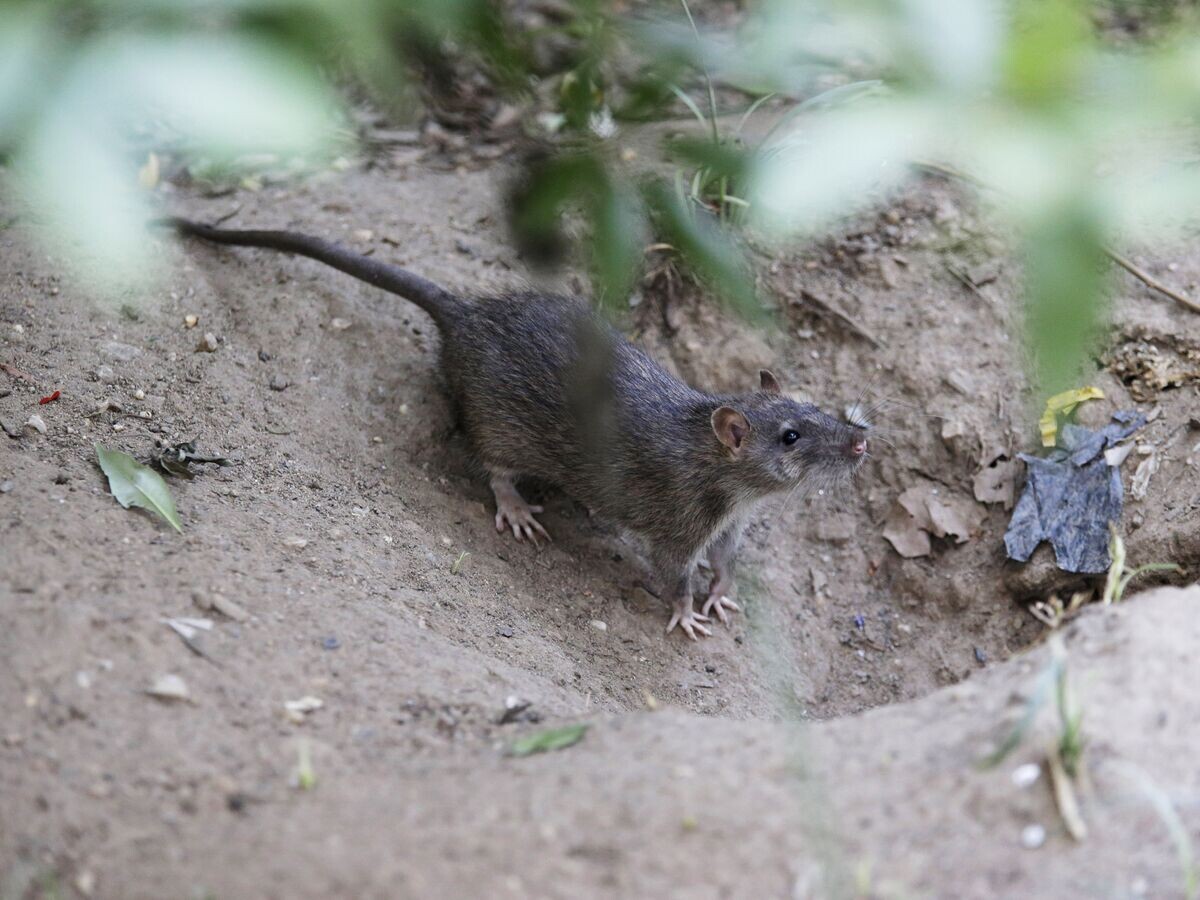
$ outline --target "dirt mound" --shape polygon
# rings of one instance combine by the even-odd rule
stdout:
[[[702,645],[664,636],[665,610],[643,590],[635,550],[560,493],[542,492],[554,545],[538,553],[493,531],[489,495],[471,473],[435,376],[436,332],[414,308],[310,262],[156,239],[175,267],[168,287],[107,310],[39,249],[32,219],[0,232],[1,419],[21,438],[0,438],[3,618],[0,691],[0,897],[90,889],[95,896],[423,896],[450,885],[504,895],[817,895],[870,866],[872,886],[979,897],[1055,888],[1091,894],[1077,869],[1164,897],[1178,890],[1170,842],[1148,815],[1128,813],[1097,769],[1096,838],[1075,849],[1060,837],[1045,785],[1019,794],[1004,769],[981,775],[973,767],[1040,657],[990,667],[1035,640],[1043,628],[1015,602],[1061,586],[1044,562],[1019,570],[1002,560],[1003,506],[988,506],[969,542],[935,538],[930,558],[901,560],[881,536],[899,494],[914,486],[968,499],[983,457],[1028,448],[1033,436],[1017,352],[1015,277],[946,186],[932,180],[842,240],[782,258],[765,274],[783,301],[779,330],[756,333],[685,290],[665,316],[635,316],[636,335],[672,368],[706,388],[743,388],[765,364],[791,388],[838,412],[864,390],[892,397],[883,450],[849,494],[763,508],[748,530],[739,586],[746,615]],[[349,242],[457,289],[494,290],[524,281],[499,225],[502,170],[452,174],[396,164],[238,196],[237,224],[299,228]],[[1195,788],[1181,752],[1191,699],[1171,685],[1172,662],[1194,639],[1181,594],[1084,617],[1070,646],[1099,759],[1134,759],[1174,798]],[[1191,472],[1200,402],[1188,388],[1163,390],[1144,442],[1160,460],[1145,500],[1130,506],[1132,562],[1200,559]],[[114,503],[94,462],[94,440],[144,455],[155,440],[190,439],[239,463],[171,484],[186,528],[183,536]],[[1200,325],[1130,285],[1118,308],[1122,334],[1173,334],[1172,353],[1200,346]],[[516,734],[564,718],[593,722],[585,741],[566,752],[516,762],[501,754]],[[199,614],[217,593],[246,609],[245,621],[217,620],[195,654],[160,620]],[[192,700],[168,706],[144,693],[164,673],[183,677]],[[178,195],[172,208],[206,220],[228,213],[231,201]],[[996,277],[972,291],[946,268],[996,264]],[[1019,850],[1020,827],[1037,820],[1052,834],[1041,853]],[[303,742],[317,777],[311,792],[289,787]],[[311,695],[324,702],[300,724],[287,720],[283,703]],[[1100,375],[1113,409],[1134,403],[1118,376]],[[921,698],[802,730],[780,720],[836,717]],[[1200,280],[1200,258],[1181,257],[1177,281]],[[510,697],[531,704],[513,723],[499,724]],[[33,411],[46,421],[44,437],[20,426]],[[215,353],[195,350],[205,332],[218,338]]]

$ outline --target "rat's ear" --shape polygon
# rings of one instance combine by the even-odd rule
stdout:
[[[782,390],[781,386],[777,378],[772,372],[766,369],[761,369],[759,373],[760,377],[760,387],[761,391],[773,394],[781,394]]]
[[[727,406],[721,406],[712,413],[711,420],[712,429],[718,440],[736,456],[739,455],[751,431],[750,424],[743,414],[737,410]]]

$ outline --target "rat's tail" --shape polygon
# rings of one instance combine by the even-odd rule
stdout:
[[[351,251],[337,244],[315,237],[288,231],[222,229],[176,217],[156,220],[153,224],[171,228],[181,234],[199,237],[216,243],[267,248],[312,258],[368,283],[405,298],[425,310],[443,330],[455,315],[461,303],[459,298],[431,281],[406,270]]]

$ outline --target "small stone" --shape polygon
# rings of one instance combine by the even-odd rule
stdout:
[[[195,327],[199,322],[199,317],[193,314],[189,314],[184,317],[184,327],[190,329]]]
[[[11,492],[14,487],[14,482],[11,480],[6,480],[0,483],[0,494],[6,494]]]
[[[283,544],[286,548],[299,550],[304,549],[308,543],[307,539],[297,536],[292,536],[284,539]]]
[[[322,700],[309,694],[297,700],[284,702],[286,718],[297,725],[304,722],[308,714],[322,708],[324,704]]]
[[[43,419],[38,414],[34,414],[29,417],[25,423],[25,428],[34,430],[43,435],[47,434],[47,427]]]
[[[101,349],[104,354],[120,362],[129,362],[142,353],[141,348],[115,341],[110,341],[102,344]]]
[[[372,436],[372,442],[376,444],[382,444],[384,439],[380,436]]]
[[[149,695],[165,701],[184,701],[190,699],[190,694],[185,682],[180,676],[169,674],[158,677],[147,691]]]
[[[322,648],[329,651],[336,650],[341,646],[340,640],[335,636],[327,636],[322,641]]]
[[[196,351],[209,353],[216,352],[219,346],[217,338],[213,333],[210,332],[205,334],[201,341],[197,344]]]
[[[113,369],[107,365],[101,365],[93,373],[96,379],[102,383],[106,384],[110,384],[114,382],[116,377]]]
[[[605,621],[597,620],[591,620],[589,624],[598,631],[602,632],[606,632],[608,627]]]
[[[1035,763],[1028,763],[1019,766],[1012,771],[1011,778],[1012,782],[1016,787],[1024,789],[1029,787],[1037,781],[1041,773],[1041,766]]]
[[[344,318],[336,317],[331,320],[330,325],[331,328],[336,331],[344,331],[350,328],[353,323],[349,320]]]
[[[141,389],[137,389],[134,393],[135,399],[141,401],[145,399],[145,392]]]
[[[280,374],[272,375],[268,386],[275,391],[282,391],[288,388],[291,383],[289,379]]]
[[[357,229],[353,231],[353,236],[356,240],[364,243],[372,241],[374,237],[374,232],[370,229]]]
[[[1027,849],[1038,849],[1043,845],[1046,839],[1046,830],[1042,825],[1036,824],[1031,824],[1022,829],[1021,836],[1021,845]]]
[[[94,893],[96,885],[96,876],[91,870],[83,869],[76,876],[74,880],[74,885],[78,892],[85,897],[90,897]]]
[[[219,594],[214,594],[211,599],[212,609],[219,613],[236,622],[242,622],[249,618],[249,614],[238,604],[234,601]]]

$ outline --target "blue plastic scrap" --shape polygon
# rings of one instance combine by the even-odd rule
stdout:
[[[1020,453],[1019,458],[1027,463],[1027,480],[1004,537],[1008,558],[1026,562],[1043,540],[1051,541],[1059,569],[1074,573],[1096,574],[1108,571],[1111,562],[1108,550],[1110,524],[1119,522],[1122,514],[1123,488],[1119,467],[1107,465],[1103,451],[1130,436],[1146,423],[1146,417],[1135,409],[1114,413],[1111,424],[1097,432],[1074,424],[1063,425],[1060,445],[1043,458]]]

